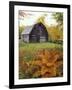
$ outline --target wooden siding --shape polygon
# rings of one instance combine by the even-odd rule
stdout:
[[[35,24],[34,26],[32,26],[32,30],[30,30],[30,33],[29,34],[26,34],[24,33],[24,34],[22,33],[22,39],[24,42],[45,42],[48,41],[48,33],[45,26],[42,23],[37,23],[37,24]],[[27,27],[28,30],[29,30],[29,28]],[[26,30],[25,31],[26,32]],[[31,28],[30,29],[31,29]],[[27,32],[28,32],[28,31]]]
[[[38,24],[35,24],[29,36],[30,37],[29,40],[31,42],[44,42],[48,41],[48,33],[45,26],[41,23],[36,23]]]
[[[22,36],[22,40],[25,42],[29,42],[29,35],[27,35],[23,34]]]

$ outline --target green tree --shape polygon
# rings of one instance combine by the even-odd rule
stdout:
[[[56,20],[59,25],[63,25],[63,13],[61,13],[55,12],[57,13],[53,13],[54,20],[55,18]]]
[[[19,26],[19,39],[21,39],[21,34],[24,29],[24,26]]]

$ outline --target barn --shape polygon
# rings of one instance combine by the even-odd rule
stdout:
[[[24,42],[44,42],[48,41],[48,33],[46,29],[45,25],[44,25],[41,23],[36,23],[35,25],[31,26],[29,26],[25,27],[24,31],[21,33],[21,37]]]

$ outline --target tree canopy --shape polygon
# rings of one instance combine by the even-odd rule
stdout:
[[[59,25],[62,25],[63,23],[63,13],[61,13],[55,12],[57,13],[53,13],[53,16],[56,20]]]

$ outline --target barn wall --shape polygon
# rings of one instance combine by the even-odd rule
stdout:
[[[30,34],[30,41],[33,42],[44,42],[48,41],[48,33],[45,26],[41,23],[36,23],[38,24],[35,24]]]
[[[40,38],[40,42],[45,42],[46,41],[46,37],[41,36]]]
[[[25,42],[29,42],[29,35],[25,34],[22,35],[22,40]]]

